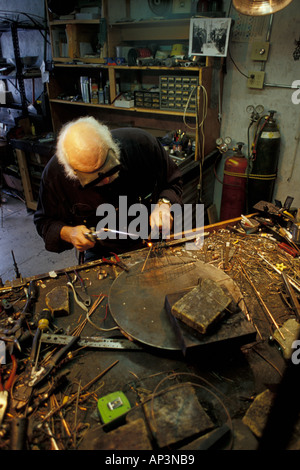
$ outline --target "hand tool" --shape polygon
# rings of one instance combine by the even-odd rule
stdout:
[[[33,280],[32,279],[29,283],[28,291],[26,288],[27,293],[26,298],[27,296],[27,300],[25,305],[22,311],[24,313],[31,313],[30,310],[32,310],[33,304],[37,301],[38,295],[38,289],[35,281]]]
[[[125,339],[116,339],[100,337],[94,336],[89,337],[79,337],[77,344],[80,347],[87,347],[101,349],[110,349],[133,350],[142,350],[142,348],[135,343],[129,340]],[[67,335],[58,334],[51,334],[43,333],[41,337],[41,342],[51,344],[64,345],[68,344],[72,337]]]
[[[46,365],[35,371],[32,377],[28,383],[29,387],[34,387],[46,378],[57,364],[66,352],[77,342],[78,342],[79,338],[78,336],[74,336],[68,343],[67,345],[66,345],[54,355]]]
[[[33,304],[37,299],[37,290],[36,286],[35,281],[30,281],[28,291],[26,288],[26,296],[27,298],[26,303],[17,321],[13,327],[9,329],[3,331],[3,333],[9,336],[10,336],[14,335],[16,339],[20,338],[22,335],[22,330],[23,324],[25,320],[32,312],[32,308]]]
[[[88,307],[85,302],[83,302],[79,295],[77,293],[73,285],[74,281],[72,281],[70,275],[67,273],[65,273],[68,279],[67,285],[71,288],[73,292],[74,298],[76,302],[79,306],[81,308],[86,312],[88,311]]]
[[[95,242],[98,240],[102,240],[101,239],[100,235],[106,232],[114,233],[117,234],[126,235],[134,239],[138,239],[140,235],[136,234],[130,233],[124,231],[120,231],[112,229],[106,228],[102,228],[96,232],[94,228],[90,228],[89,232],[84,233],[84,236],[89,240]]]
[[[34,371],[37,366],[37,362],[41,343],[40,341],[42,330],[39,328],[37,328],[33,339],[29,359],[26,365],[25,371],[18,377],[19,385],[16,389],[14,393],[14,397],[13,406],[17,409],[24,407],[29,401],[32,395],[32,386],[29,386],[28,383]]]
[[[17,362],[15,357],[12,353],[11,357],[12,363],[12,369],[11,369],[9,377],[3,385],[2,380],[2,375],[0,371],[0,424],[1,426],[5,414],[8,402],[9,393],[14,382],[15,377],[17,369]]]
[[[298,253],[294,248],[283,242],[281,243],[279,243],[278,246],[280,248],[295,258]]]
[[[19,351],[21,351],[21,347],[19,342],[17,338],[13,337],[9,337],[5,335],[0,333],[0,340],[9,343],[13,343],[12,347],[13,346],[15,346],[17,347]]]
[[[121,260],[118,256],[118,255],[114,253],[109,253],[113,255],[115,259],[111,258],[112,259],[108,259],[104,257],[102,259],[103,262],[108,264],[117,266],[126,271],[127,273],[129,270],[129,269],[126,264],[122,261]]]
[[[87,290],[87,289],[83,280],[78,271],[74,270],[76,277],[74,281],[75,284],[76,280],[77,279],[78,279],[80,283],[82,292],[81,296],[81,298],[83,294],[85,298],[84,303],[86,306],[90,307],[92,301],[91,296],[88,295]]]
[[[286,287],[292,303],[293,309],[296,315],[298,323],[300,320],[300,305],[294,291],[293,290],[290,282],[284,272],[282,272],[282,276],[284,283]]]

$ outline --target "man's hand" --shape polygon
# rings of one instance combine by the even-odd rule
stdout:
[[[173,218],[171,214],[169,204],[165,203],[158,203],[155,207],[151,214],[150,218],[151,234],[151,239],[159,239],[159,232],[161,231],[163,238],[167,238],[170,236],[170,232],[173,224]]]
[[[66,241],[70,243],[80,252],[85,251],[94,247],[95,242],[87,239],[84,234],[90,230],[85,226],[81,225],[73,227],[67,226],[62,227],[60,234],[62,240]]]

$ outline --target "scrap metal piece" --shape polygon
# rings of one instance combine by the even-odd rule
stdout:
[[[199,278],[206,278],[214,280],[231,296],[234,303],[240,306],[241,311],[231,315],[229,320],[222,321],[216,334],[197,336],[186,328],[183,329],[184,340],[187,347],[210,345],[220,342],[223,344],[227,341],[237,340],[244,343],[254,340],[256,334],[256,330],[247,319],[244,305],[241,301],[242,295],[238,287],[232,279],[223,271],[209,264],[194,259],[191,266],[191,257],[181,257],[181,263],[162,263],[163,259],[158,260],[154,258],[148,259],[147,270],[141,271],[144,261],[131,267],[130,273],[122,272],[113,283],[110,289],[108,299],[110,312],[114,320],[121,330],[123,334],[138,342],[149,346],[167,350],[181,350],[181,345],[173,328],[165,306],[166,295],[177,294],[179,286],[182,291],[197,286]],[[176,277],[172,275],[178,266]]]
[[[67,286],[58,286],[48,292],[45,299],[47,307],[49,308],[53,316],[64,316],[70,314],[69,303],[69,292]]]
[[[94,336],[95,337],[81,337],[77,343],[79,347],[89,347],[99,349],[110,349],[133,350],[141,350],[142,348],[135,343],[131,341],[122,339],[116,339],[106,338]],[[70,336],[59,334],[60,335],[53,334],[43,333],[41,337],[41,342],[51,344],[55,344],[64,345],[68,344],[72,337]]]
[[[198,286],[194,288],[189,292],[184,295],[173,305],[171,310],[173,315],[195,330],[202,334],[206,333],[212,324],[214,324],[221,317],[222,313],[229,305],[231,301],[231,298],[227,296],[219,285],[211,279],[204,279],[199,282]]]
[[[145,416],[151,432],[159,448],[172,445],[198,434],[210,431],[214,428],[213,422],[200,403],[197,397],[194,387],[188,383],[180,384],[165,391],[143,405]]]

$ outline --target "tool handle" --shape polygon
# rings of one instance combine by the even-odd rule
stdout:
[[[36,330],[32,344],[32,346],[30,356],[30,361],[33,362],[35,361],[38,349],[40,337],[41,337],[41,331],[38,327],[37,330]]]
[[[80,337],[78,336],[74,336],[67,345],[66,345],[57,352],[53,357],[50,362],[51,366],[55,366],[68,350],[78,341]]]
[[[297,255],[297,251],[295,249],[283,242],[281,243],[279,243],[278,246],[280,248],[289,254],[294,257]]]
[[[12,368],[10,374],[10,375],[5,385],[5,390],[10,390],[11,387],[14,381],[17,369],[17,361],[14,355],[11,355],[12,363]]]
[[[30,281],[28,291],[28,297],[22,313],[27,314],[27,313],[31,313],[29,310],[31,309],[34,302],[36,302],[38,295],[38,290],[35,281],[31,280],[33,281]]]

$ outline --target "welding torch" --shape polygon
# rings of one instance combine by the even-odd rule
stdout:
[[[115,230],[113,229],[105,228],[101,228],[101,229],[97,231],[93,228],[92,227],[89,231],[84,233],[84,236],[89,240],[93,242],[96,242],[97,240],[101,240],[101,234],[107,232],[124,235],[132,237],[136,239],[140,238],[137,234],[127,233],[129,232]]]

